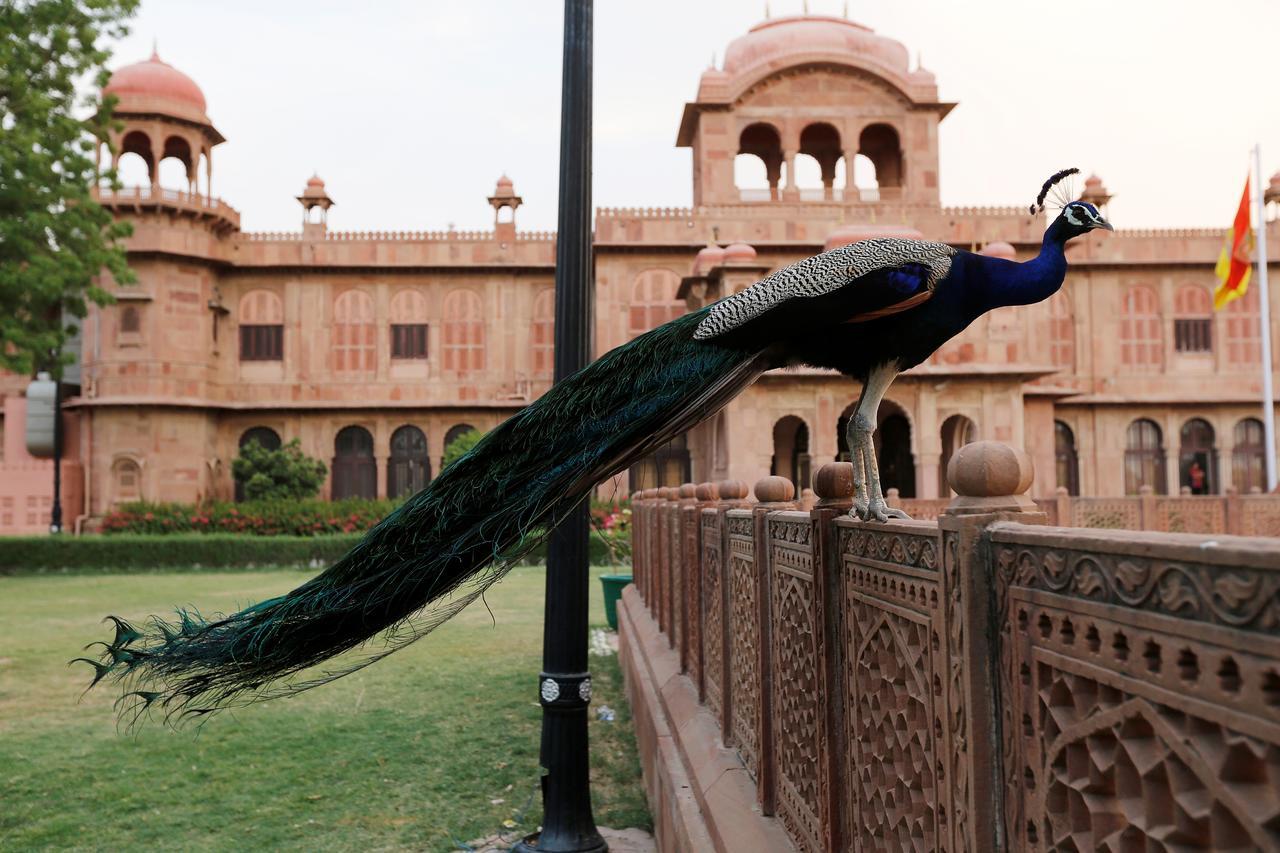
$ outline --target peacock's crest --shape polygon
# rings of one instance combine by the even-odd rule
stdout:
[[[1049,200],[1055,208],[1062,208],[1074,200],[1074,195],[1071,184],[1067,179],[1079,173],[1079,168],[1069,168],[1058,171],[1044,182],[1035,202],[1030,207],[1029,212],[1033,215],[1044,212],[1046,199],[1053,190],[1053,196]]]

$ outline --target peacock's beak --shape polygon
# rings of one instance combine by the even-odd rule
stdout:
[[[1097,223],[1096,227],[1104,229],[1114,233],[1114,228],[1111,223],[1104,219],[1100,218]]]

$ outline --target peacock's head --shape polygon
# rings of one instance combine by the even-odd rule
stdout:
[[[1113,226],[1106,220],[1094,205],[1088,202],[1070,199],[1072,194],[1062,182],[1080,171],[1074,167],[1057,172],[1044,183],[1035,202],[1030,208],[1030,213],[1035,214],[1044,211],[1046,197],[1057,186],[1056,200],[1061,209],[1060,213],[1050,225],[1047,233],[1062,242],[1096,229],[1114,230]]]

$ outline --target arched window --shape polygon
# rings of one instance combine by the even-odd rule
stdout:
[[[485,365],[485,330],[480,297],[471,290],[455,290],[446,297],[444,305],[443,361],[445,370],[460,374],[466,374],[482,371]]]
[[[1166,494],[1165,457],[1161,431],[1157,424],[1147,419],[1140,419],[1132,422],[1126,431],[1125,475],[1126,494],[1138,494],[1142,486],[1150,486],[1156,494]]]
[[[339,295],[334,304],[333,345],[334,371],[340,374],[372,374],[376,367],[376,331],[373,299],[367,292],[352,289]]]
[[[686,313],[687,305],[676,297],[680,282],[680,276],[667,269],[652,269],[641,273],[634,282],[629,312],[629,336],[633,338]]]
[[[156,182],[155,168],[156,164],[149,136],[144,132],[135,130],[126,134],[120,143],[120,153],[116,160],[117,175],[123,185],[133,187],[149,187]]]
[[[393,296],[390,306],[391,354],[392,359],[426,359],[428,355],[428,337],[427,304],[426,298],[417,290],[401,290]]]
[[[767,123],[754,123],[743,129],[740,135],[738,152],[734,165],[736,186],[740,189],[742,201],[758,201],[777,200],[783,162],[780,136],[776,128]]]
[[[1201,495],[1212,494],[1217,491],[1217,456],[1214,430],[1208,422],[1198,417],[1186,422],[1181,428],[1180,435],[1179,470],[1180,487],[1188,487],[1192,494]]]
[[[240,338],[240,357],[242,361],[278,361],[282,359],[283,349],[283,312],[281,299],[275,292],[264,290],[251,290],[242,296],[239,303],[238,317]]]
[[[1255,490],[1262,491],[1266,488],[1265,471],[1265,433],[1262,421],[1255,418],[1244,418],[1234,426],[1233,437],[1234,446],[1232,455],[1233,481],[1236,489],[1243,494],[1247,494]]]
[[[1257,369],[1261,359],[1259,302],[1257,291],[1251,288],[1244,295],[1229,302],[1225,308],[1225,330],[1223,339],[1226,349],[1226,360],[1230,365]]]
[[[1120,327],[1121,364],[1132,370],[1159,371],[1163,366],[1163,340],[1158,299],[1154,290],[1144,286],[1134,286],[1127,291],[1123,300]]]
[[[976,426],[972,420],[962,415],[953,415],[943,422],[940,432],[942,451],[939,468],[939,495],[946,496],[951,494],[949,482],[947,478],[947,469],[951,459],[961,447],[976,440],[977,434]]]
[[[833,198],[837,164],[841,161],[842,153],[840,136],[836,128],[824,121],[805,126],[800,135],[799,154],[811,158],[816,168],[816,177],[821,184],[822,190],[814,200],[829,200]],[[800,181],[800,168],[797,163],[797,180],[792,183],[797,186],[803,185]]]
[[[877,460],[882,489],[898,488],[900,497],[912,498],[916,496],[914,458],[911,448],[911,430],[910,423],[902,409],[895,403],[886,400],[882,402],[877,418],[878,425],[873,437],[873,447]],[[837,452],[836,461],[851,461],[851,455],[847,440],[847,429],[849,420],[856,410],[856,402],[847,407],[837,421]]]
[[[127,458],[122,458],[115,461],[112,466],[113,503],[117,504],[137,501],[142,499],[142,478],[140,466],[137,461]]]
[[[1049,299],[1049,340],[1051,364],[1068,372],[1075,371],[1075,332],[1070,297],[1065,290],[1061,290]]]
[[[358,497],[372,499],[376,497],[376,464],[373,452],[373,438],[367,430],[358,426],[348,426],[339,431],[335,438],[335,453],[332,469],[332,500],[338,500],[351,497]]]
[[[391,436],[391,454],[388,462],[387,479],[387,496],[392,499],[413,494],[424,488],[431,479],[431,471],[425,434],[415,426],[406,425],[397,429]]]
[[[282,444],[279,434],[271,428],[259,426],[248,429],[241,436],[238,443],[238,448],[243,449],[251,442],[255,442],[267,450],[278,450]],[[234,500],[238,502],[245,500],[244,485],[241,481],[235,480]]]
[[[1057,480],[1057,486],[1066,488],[1069,495],[1079,496],[1079,473],[1078,456],[1074,434],[1069,425],[1061,421],[1055,420],[1055,457]]]
[[[1195,285],[1188,285],[1179,289],[1175,298],[1175,314],[1174,325],[1175,351],[1182,353],[1212,353],[1212,304],[1209,292],[1206,288]]]
[[[194,178],[194,159],[190,145],[186,139],[178,136],[170,136],[164,143],[163,153],[159,165],[159,183],[164,188],[190,192]]]
[[[555,293],[553,288],[545,288],[537,294],[534,301],[531,334],[532,356],[532,375],[537,378],[550,379],[554,373],[554,327]]]
[[[880,189],[903,186],[904,182],[902,153],[898,132],[888,124],[878,123],[867,126],[860,134],[858,153],[867,157],[874,165],[877,184]]]
[[[647,488],[679,486],[691,481],[691,459],[685,435],[680,435],[648,456],[641,459],[632,466],[629,472],[629,490],[633,492]]]
[[[809,430],[807,425],[800,417],[789,415],[778,420],[773,427],[773,454],[770,473],[792,481],[798,494],[805,488],[811,485],[811,464],[809,452]]]

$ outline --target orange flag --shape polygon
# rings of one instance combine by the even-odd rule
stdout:
[[[1231,229],[1227,233],[1222,252],[1216,266],[1215,272],[1220,282],[1214,294],[1214,309],[1221,309],[1232,300],[1246,294],[1252,270],[1251,251],[1253,247],[1249,209],[1249,181],[1247,177],[1243,195]]]

